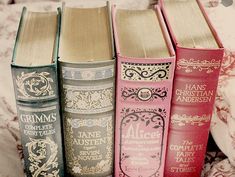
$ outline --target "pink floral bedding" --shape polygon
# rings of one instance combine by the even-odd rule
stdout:
[[[217,92],[217,96],[215,102],[214,113],[211,124],[211,133],[216,143],[223,152],[228,158],[216,164],[210,173],[210,176],[214,176],[231,177],[235,176],[235,168],[230,165],[235,166],[235,26],[233,22],[235,18],[235,0],[203,0],[204,5],[209,16],[212,22],[220,37],[225,48],[225,54],[221,70]]]
[[[227,159],[221,152],[215,152],[212,147],[212,152],[208,152],[206,158],[204,170],[201,176],[210,177],[229,177],[235,176],[235,169],[231,164],[235,165],[235,137],[233,117],[235,117],[235,56],[235,27],[231,27],[231,14],[235,15],[235,5],[231,5],[227,7],[223,6],[222,1],[203,0],[207,11],[223,42],[226,48],[226,53],[221,72],[220,83],[218,89],[218,95],[216,100],[215,113],[212,122],[212,135],[223,152],[231,158]],[[49,11],[56,10],[56,8],[62,4],[53,2],[29,3],[7,5],[0,5],[0,177],[23,177],[22,152],[20,144],[20,139],[18,123],[18,119],[16,115],[15,101],[10,69],[10,65],[16,32],[17,30],[21,12],[23,6],[27,6],[30,10],[43,11]],[[114,1],[122,7],[124,6],[132,8],[146,8],[150,2],[150,0],[116,0]],[[216,131],[222,128],[218,126],[218,119],[225,129],[220,130],[224,133],[227,133],[232,146],[226,146],[226,148],[220,145],[221,142],[217,139],[221,139]],[[92,1],[87,1],[86,6],[90,7],[101,3],[105,3],[105,0],[94,0]],[[69,5],[81,6],[82,0],[68,1]],[[229,29],[224,26],[230,26]],[[234,150],[234,154],[230,151]]]

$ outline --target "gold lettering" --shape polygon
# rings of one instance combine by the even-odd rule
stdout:
[[[194,84],[186,84],[185,87],[185,89],[176,89],[175,93],[176,93],[177,96],[176,101],[180,102],[195,103],[204,103],[211,102],[213,97],[214,97],[214,90],[206,90],[207,85],[205,84],[200,85]]]
[[[20,116],[20,120],[25,123],[51,123],[56,121],[56,113],[52,113],[48,114],[42,113],[39,115],[38,115],[34,113],[32,114],[21,114]]]

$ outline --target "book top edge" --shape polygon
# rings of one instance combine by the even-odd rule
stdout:
[[[174,61],[176,57],[175,55],[167,57],[151,58],[142,58],[132,57],[126,56],[119,54],[117,54],[118,61],[120,58],[131,62],[138,62],[136,63],[140,62],[153,63],[158,63],[163,62],[167,60],[168,61]]]
[[[176,50],[187,50],[191,51],[189,50],[196,51],[202,51],[203,53],[203,51],[207,52],[210,51],[208,52],[213,51],[219,51],[223,52],[224,51],[224,47],[222,46],[221,46],[217,48],[209,48],[195,47],[197,48],[190,47],[186,47],[181,45],[177,42],[175,42]]]
[[[72,9],[77,10],[89,10],[96,9],[105,8],[109,6],[106,2],[106,4],[95,7],[77,7],[67,6],[66,3],[62,5],[64,11],[66,9],[74,10]]]
[[[117,9],[115,5],[113,5],[112,10],[112,17],[114,33],[116,48],[117,54],[122,57],[127,58],[132,58],[148,59],[155,59],[166,58],[170,58],[175,56],[175,52],[172,45],[170,37],[168,33],[167,28],[164,22],[163,15],[162,17],[161,12],[159,6],[157,5],[154,6],[154,9],[148,9],[148,11],[152,10],[156,15],[157,20],[156,21],[160,24],[157,24],[157,26],[159,25],[159,28],[162,34],[162,38],[165,44],[166,50],[168,51],[168,55],[165,55],[153,57],[147,57],[149,56],[143,57],[137,57],[129,55],[127,55],[123,53],[121,53],[120,44],[120,39],[118,35],[118,31],[117,27],[116,16],[117,10],[120,11],[130,11],[130,13],[136,11],[142,12],[145,13],[145,11],[147,12],[147,10],[139,10],[125,9]],[[148,16],[148,13],[147,14]]]
[[[32,11],[29,10],[25,7],[23,7],[19,23],[14,45],[12,57],[11,64],[11,66],[15,67],[28,68],[39,68],[48,66],[52,66],[56,65],[58,57],[59,33],[60,22],[61,14],[61,8],[59,7],[58,6],[57,11],[44,12]],[[16,59],[16,55],[18,47],[20,33],[21,33],[23,23],[25,16],[28,13],[46,14],[53,14],[53,13],[57,14],[57,18],[56,31],[54,43],[54,48],[52,52],[51,62],[48,62],[48,64],[44,64],[32,65],[25,65],[17,64]]]
[[[29,66],[19,65],[14,62],[11,62],[11,67],[18,68],[33,68],[31,69],[35,68],[39,68],[52,67],[56,67],[57,66],[57,62],[55,61],[54,61],[50,64],[41,65],[33,66]]]
[[[191,50],[209,51],[225,50],[224,49],[224,47],[219,36],[218,35],[206,12],[203,6],[200,1],[201,0],[194,0],[196,1],[201,12],[201,13],[205,19],[205,20],[208,25],[209,29],[210,29],[213,36],[218,46],[217,48],[210,48],[197,46],[195,47],[188,47],[180,45],[179,41],[177,39],[171,24],[170,23],[168,15],[166,11],[165,2],[162,0],[160,0],[159,3],[159,5],[160,7],[165,20],[168,27],[169,32],[171,35],[172,41],[176,48],[180,49]]]
[[[80,66],[83,65],[90,65],[103,64],[108,63],[106,64],[111,64],[115,63],[116,59],[114,56],[112,59],[102,60],[86,61],[81,61],[75,62],[59,59],[58,58],[58,62],[61,63],[73,65],[75,66],[76,65]]]
[[[60,44],[59,51],[60,61],[71,63],[78,63],[99,62],[103,62],[107,60],[111,60],[115,57],[115,53],[113,41],[113,33],[111,19],[111,9],[108,1],[105,6],[92,8],[83,8],[63,7],[62,12],[62,17],[60,39]]]

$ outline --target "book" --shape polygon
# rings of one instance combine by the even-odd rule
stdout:
[[[56,12],[33,12],[29,11],[25,8],[23,8],[22,14],[19,26],[14,49],[11,66],[13,82],[15,93],[17,112],[19,119],[25,166],[26,175],[30,177],[45,176],[49,176],[60,177],[64,176],[63,150],[62,147],[61,124],[59,98],[58,92],[57,63],[57,53],[60,19],[60,9]]]
[[[110,10],[108,3],[107,6],[91,8],[76,8],[64,7],[62,15],[62,20],[60,44],[59,52],[60,56],[59,62],[62,97],[62,114],[64,126],[65,152],[67,173],[69,176],[98,177],[112,176],[113,170],[114,124],[114,99],[115,89],[114,85],[115,79],[115,60],[114,56]]]
[[[119,9],[113,8],[113,24],[117,56],[116,115],[115,140],[115,176],[124,177],[135,177],[139,176],[144,177],[156,176],[163,177],[163,173],[165,160],[165,154],[167,139],[170,111],[170,103],[172,91],[172,86],[175,64],[175,54],[165,25],[158,5],[156,11],[151,9],[145,10],[137,10]]]
[[[224,51],[223,47],[200,2],[196,0],[185,1],[175,0],[166,0],[160,2],[165,19],[173,41],[174,46],[176,50],[176,65],[173,90],[171,112],[171,119],[168,142],[165,172],[165,177],[171,177],[175,176],[186,177],[190,176],[195,177],[200,176],[204,160],[208,138],[211,117],[214,103],[220,68]]]

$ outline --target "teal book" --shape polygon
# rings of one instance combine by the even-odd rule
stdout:
[[[60,19],[60,10],[53,12],[33,12],[29,11],[24,7],[22,13],[15,44],[11,66],[12,72],[13,82],[15,93],[17,112],[19,119],[25,166],[25,172],[28,177],[60,177],[64,176],[63,150],[62,146],[61,123],[58,88],[57,67],[59,33]]]
[[[109,5],[101,7],[93,8],[76,8],[64,7],[62,14],[62,19],[59,54],[59,63],[62,99],[62,115],[64,130],[64,136],[66,167],[67,176],[78,177],[103,177],[112,176],[113,172],[114,124],[114,97],[115,89],[114,85],[115,79],[115,62],[113,46],[112,30]]]

